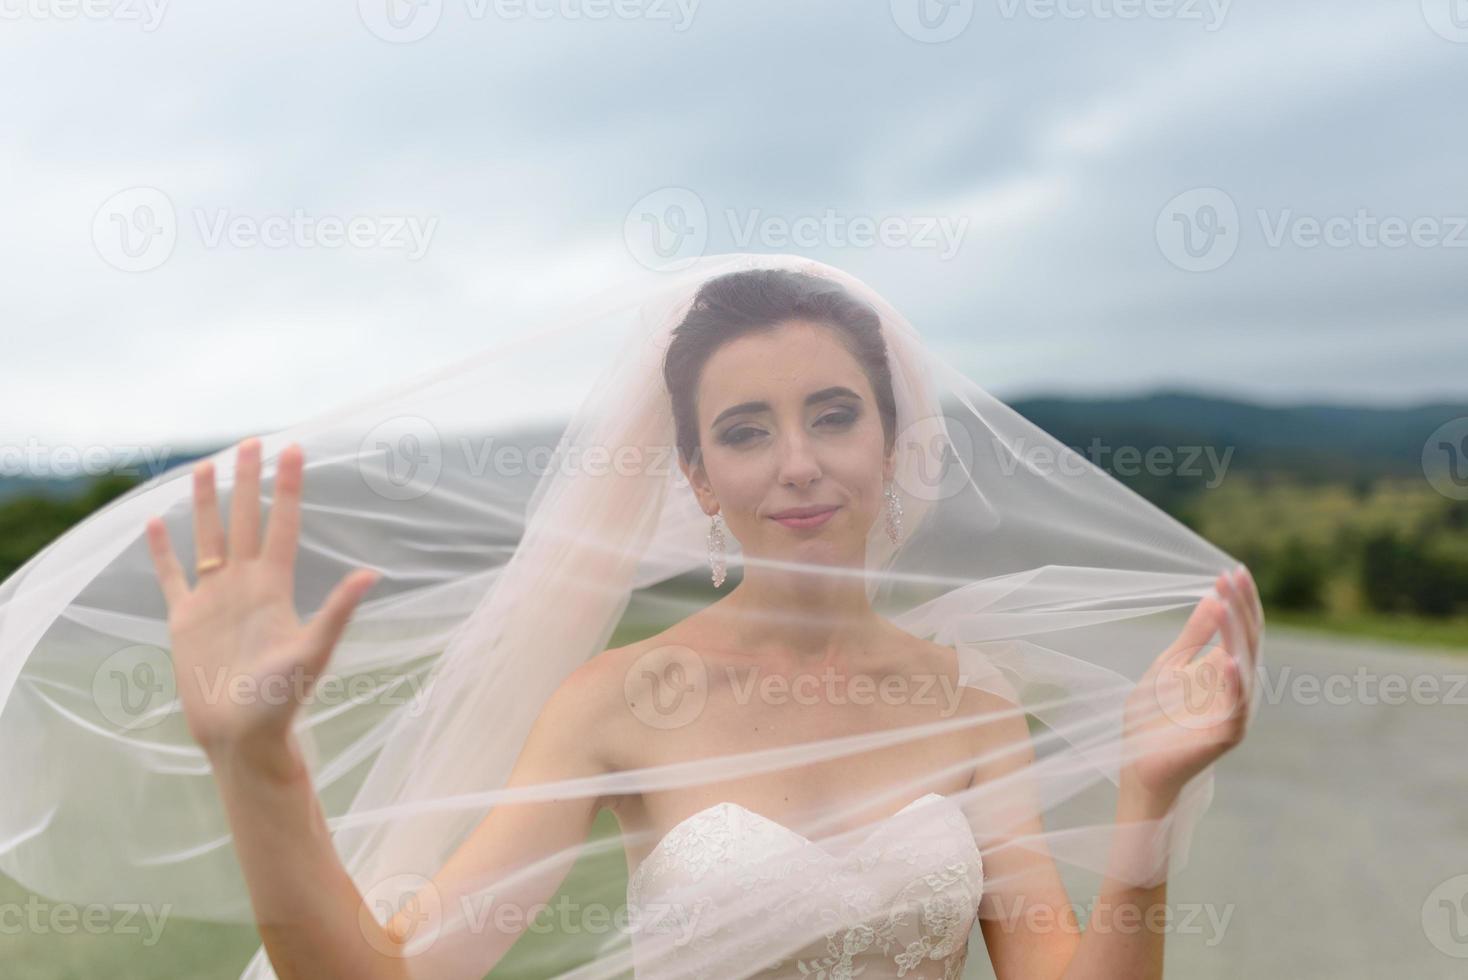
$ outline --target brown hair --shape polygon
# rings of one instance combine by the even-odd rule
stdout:
[[[696,390],[704,366],[718,348],[739,336],[772,329],[785,322],[798,319],[818,322],[830,327],[862,367],[875,394],[888,452],[895,440],[896,412],[890,368],[878,315],[868,304],[854,297],[842,285],[816,275],[784,269],[757,269],[723,274],[702,284],[685,318],[674,330],[663,364],[664,381],[671,397],[679,455],[691,465],[699,461],[700,442],[696,411]]]

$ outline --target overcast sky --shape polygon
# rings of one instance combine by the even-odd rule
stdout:
[[[733,251],[801,252],[850,270],[885,294],[966,372],[999,395],[1134,393],[1173,386],[1264,400],[1398,404],[1468,394],[1468,1],[1310,2],[1270,0],[947,0],[627,0],[387,0],[173,4],[163,0],[0,0],[0,268],[0,443],[72,444],[222,439],[272,429],[494,344],[533,323],[540,310],[610,285],[662,256]]]

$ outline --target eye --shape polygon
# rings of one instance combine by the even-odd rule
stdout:
[[[753,428],[748,426],[741,426],[726,431],[721,438],[722,442],[728,445],[740,445],[759,433],[759,430]]]
[[[762,431],[753,426],[737,426],[725,431],[719,439],[723,444],[733,446],[741,445],[760,435]],[[850,409],[842,409],[831,412],[817,420],[816,425],[846,426],[854,422],[857,416],[857,412]]]

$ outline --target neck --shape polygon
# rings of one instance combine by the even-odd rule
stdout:
[[[870,648],[881,627],[881,619],[872,608],[865,591],[865,577],[859,573],[833,574],[830,568],[802,571],[746,565],[745,574],[739,585],[711,610],[727,619],[728,637],[743,652],[773,658],[791,658],[802,668],[847,664],[858,654]]]

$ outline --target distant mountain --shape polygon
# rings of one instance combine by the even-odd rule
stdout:
[[[1167,447],[1174,450],[1187,446],[1212,447],[1219,456],[1232,447],[1229,472],[1275,475],[1310,483],[1368,481],[1382,477],[1421,476],[1423,448],[1430,434],[1445,422],[1468,415],[1468,403],[1436,403],[1400,408],[1323,405],[1269,406],[1178,391],[1164,391],[1149,395],[1114,399],[1035,397],[1018,399],[1010,403],[1020,414],[1082,453],[1094,438],[1103,446]],[[1106,469],[1105,459],[1092,459]]]
[[[1157,446],[1170,452],[1180,466],[1191,446],[1212,451],[1215,459],[1226,458],[1228,472],[1314,483],[1368,484],[1377,478],[1420,476],[1423,446],[1431,433],[1445,422],[1468,415],[1468,403],[1431,403],[1405,408],[1327,405],[1270,406],[1182,391],[1166,390],[1147,395],[1113,398],[1020,397],[1007,403],[1016,411],[1159,504],[1191,492],[1216,473],[1195,478],[1185,475],[1133,476],[1114,468],[1116,450],[1127,446],[1140,455]],[[40,479],[0,475],[0,504],[21,494],[71,499],[84,491],[89,479]],[[203,447],[191,452],[172,452],[165,469],[184,465],[224,447]],[[539,439],[554,443],[555,435],[540,434]]]

